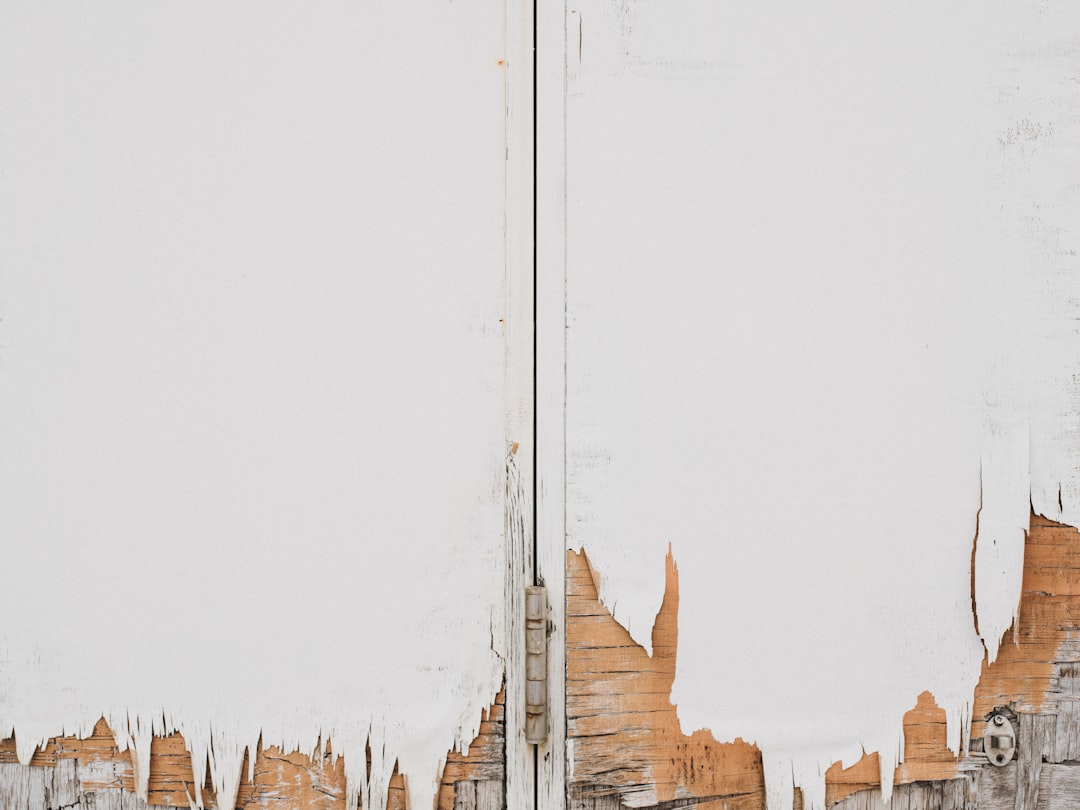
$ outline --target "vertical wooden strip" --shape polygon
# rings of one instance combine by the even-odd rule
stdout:
[[[1014,810],[1017,784],[1017,764],[1013,762],[1003,767],[986,766],[981,769],[978,780],[978,810]]]
[[[1080,651],[1069,648],[1076,646],[1066,643],[1059,646],[1052,682],[1053,700],[1052,708],[1055,713],[1054,745],[1051,754],[1051,761],[1059,763],[1080,758],[1080,664],[1075,659]],[[1060,660],[1067,657],[1074,660]]]
[[[504,783],[500,780],[483,780],[475,782],[476,800],[476,810],[505,810],[504,797]]]
[[[525,585],[532,579],[531,514],[521,474],[512,456],[507,467],[507,535],[508,563],[506,583],[507,637],[505,726],[507,797],[509,807],[529,807],[533,801],[535,776],[530,748],[525,739]]]
[[[1016,761],[1017,775],[1016,779],[1015,810],[1034,810],[1037,801],[1040,773],[1042,762],[1042,751],[1041,740],[1037,740],[1035,715],[1021,712],[1018,716],[1018,727]]]
[[[1036,810],[1041,782],[1041,773],[1045,761],[1055,754],[1056,726],[1056,717],[1052,715],[1038,715],[1022,713],[1018,715],[1019,725],[1017,760],[1017,786],[1015,810]]]
[[[533,584],[533,504],[535,444],[534,429],[535,368],[534,363],[534,209],[533,60],[534,34],[532,0],[504,0],[505,50],[503,55],[506,163],[504,207],[505,225],[505,309],[504,326],[506,338],[506,439],[508,446],[507,518],[506,533],[507,562],[505,643],[506,655],[506,752],[508,805],[518,809],[532,805],[535,779],[532,751],[524,739],[524,586]]]
[[[1073,765],[1059,765],[1049,764],[1043,768],[1040,784],[1039,800],[1035,810],[1071,810],[1080,804],[1080,767]]]
[[[57,808],[77,804],[81,792],[76,761],[72,759],[59,759],[52,770],[48,793],[49,808]]]
[[[541,583],[548,588],[549,606],[549,717],[548,740],[538,747],[537,810],[564,810],[567,800],[566,714],[564,696],[566,692],[565,519],[566,469],[565,429],[566,373],[566,41],[567,0],[552,0],[536,3],[536,214],[536,291],[537,565]]]
[[[455,783],[455,787],[454,810],[476,810],[476,782],[470,780]]]
[[[149,803],[135,804],[130,752],[118,750],[111,730],[104,721],[98,723],[90,737],[81,740],[71,737],[52,739],[34,755],[33,764],[25,767],[15,760],[13,740],[0,742],[0,810],[54,810],[58,808],[97,810],[101,807],[189,807],[188,796],[194,794],[195,779],[184,739],[178,734],[152,740]],[[285,753],[275,746],[261,749],[256,757],[254,779],[249,781],[244,773],[235,805],[244,810],[356,810],[344,807],[345,791],[344,761],[328,748],[311,756],[298,752]],[[466,753],[448,751],[440,788],[438,810],[454,810],[455,783],[486,783],[485,794],[494,810],[502,810],[504,768],[504,696],[501,691],[492,706],[483,713],[479,731]],[[405,808],[405,777],[396,772],[389,797],[391,808]],[[217,808],[215,792],[204,772],[201,776],[206,807]],[[41,791],[33,786],[40,784],[45,795],[44,805],[37,798]]]

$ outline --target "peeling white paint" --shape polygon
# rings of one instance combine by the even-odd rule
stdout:
[[[244,755],[261,743],[309,752],[328,741],[345,760],[350,802],[362,791],[365,807],[382,807],[395,760],[408,778],[414,808],[430,807],[447,748],[468,745],[503,678],[504,458],[509,439],[504,374],[505,85],[503,3],[483,1],[369,8],[356,3],[212,2],[13,2],[0,8],[0,461],[0,557],[4,602],[0,634],[0,734],[15,731],[21,761],[52,734],[87,734],[104,714],[122,747],[134,747],[138,790],[145,796],[150,734],[183,733],[198,776],[208,767],[223,805],[236,791]]]
[[[1027,509],[1080,525],[1080,371],[1078,234],[1080,158],[1080,6],[1066,2],[742,2],[581,0],[570,4],[573,25],[567,94],[567,417],[568,545],[585,548],[599,573],[601,598],[644,647],[663,595],[663,554],[670,541],[681,572],[679,660],[674,695],[685,732],[706,726],[719,738],[756,740],[763,749],[771,810],[791,807],[793,783],[802,787],[811,807],[823,805],[823,770],[857,746],[881,753],[884,777],[899,756],[901,718],[926,688],[948,712],[950,747],[960,750],[978,671],[1016,615]],[[976,595],[980,636],[974,628],[970,574],[977,514]]]
[[[978,514],[978,527],[974,558],[975,613],[979,632],[991,663],[996,659],[1000,639],[1018,617],[1022,584],[1024,545],[1030,520],[1031,508],[1029,460],[1030,456],[1029,425],[1024,422],[992,431],[984,441],[981,464],[981,500],[983,505]]]

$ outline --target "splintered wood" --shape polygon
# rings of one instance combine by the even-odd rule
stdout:
[[[7,810],[140,810],[149,806],[190,807],[197,787],[189,753],[180,734],[152,740],[148,803],[137,798],[130,752],[118,750],[113,734],[102,719],[88,739],[55,738],[36,752],[29,767],[18,764],[14,738],[0,742],[0,808]],[[236,807],[245,810],[345,810],[345,784],[344,763],[329,751],[309,757],[299,752],[286,753],[273,746],[261,750],[255,760],[254,779],[248,779],[246,759]],[[501,691],[485,716],[467,755],[449,752],[440,783],[437,810],[500,810],[503,803],[504,761],[504,695]],[[409,810],[406,776],[395,770],[389,786],[387,810]],[[205,808],[220,810],[208,775],[202,774],[198,780]]]
[[[896,768],[891,810],[1054,810],[1080,807],[1080,768],[1063,763],[1080,761],[1080,532],[1033,514],[1025,549],[1023,588],[1018,624],[1004,636],[996,662],[984,665],[973,700],[972,752],[961,761],[947,748],[946,715],[927,691],[904,716],[904,758]],[[650,657],[601,605],[586,554],[567,552],[567,704],[571,770],[568,791],[571,810],[691,806],[713,810],[758,810],[765,807],[760,752],[744,742],[718,743],[705,731],[683,736],[669,696],[674,677],[677,636],[678,580],[673,560],[667,559],[667,592],[653,629],[654,656]],[[826,772],[826,804],[835,810],[883,810],[877,752],[868,752],[847,770],[837,762]],[[1005,768],[990,767],[980,749],[985,720],[998,706],[1009,707],[1017,716],[1018,756]]]

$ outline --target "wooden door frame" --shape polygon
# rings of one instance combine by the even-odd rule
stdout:
[[[535,0],[506,0],[504,53],[500,65],[504,72],[506,164],[505,179],[505,249],[504,326],[506,341],[506,399],[507,475],[505,536],[507,556],[505,618],[506,680],[505,751],[506,775],[505,807],[512,808],[534,807],[537,790],[536,748],[525,741],[525,588],[536,580],[535,560],[536,423],[535,220]]]

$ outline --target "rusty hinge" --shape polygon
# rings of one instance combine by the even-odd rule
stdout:
[[[527,744],[538,744],[547,739],[547,716],[548,700],[547,677],[547,599],[546,588],[538,586],[527,586],[525,590],[526,694],[526,715],[525,734]]]

